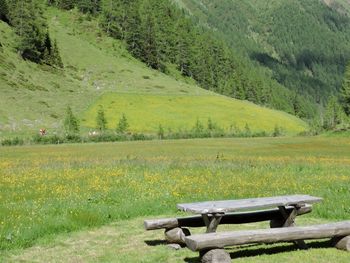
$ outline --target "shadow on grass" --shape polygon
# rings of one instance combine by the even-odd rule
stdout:
[[[149,246],[154,246],[165,245],[168,243],[164,240],[145,240],[147,241],[143,241]]]
[[[262,248],[263,247],[258,247],[258,245],[250,245],[238,247],[234,248],[240,251],[238,251],[230,252],[231,259],[237,258],[241,258],[252,257],[263,255],[269,255],[281,253],[295,251],[300,249],[297,246],[293,244],[287,245],[283,244],[285,245],[276,245],[272,247],[268,247]],[[332,247],[331,243],[328,239],[327,241],[319,241],[311,242],[307,243],[309,249],[314,249],[327,248]],[[191,258],[187,257],[186,259],[185,257],[185,262],[190,263],[195,263],[200,262],[200,258],[199,257],[195,257]]]

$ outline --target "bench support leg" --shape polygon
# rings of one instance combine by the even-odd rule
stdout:
[[[278,207],[283,217],[283,220],[271,220],[270,222],[270,226],[271,228],[284,227],[292,227],[296,225],[295,222],[295,218],[296,218],[298,214],[298,209],[299,211],[300,207],[295,206],[293,210],[292,211],[288,213],[288,212],[284,206],[279,206],[281,207]],[[305,242],[304,240],[298,240],[293,242],[301,249],[308,249],[308,247]]]
[[[223,249],[214,249],[207,251],[202,251],[204,252],[200,253],[201,257],[201,262],[204,263],[231,263],[231,261],[230,254]]]
[[[216,232],[216,230],[218,226],[219,225],[221,220],[224,215],[223,213],[214,213],[210,219],[208,215],[209,214],[202,214],[202,217],[204,221],[207,228],[206,233],[211,233]]]
[[[350,236],[345,236],[347,237],[336,237],[332,239],[332,242],[334,246],[338,249],[348,251],[350,251]]]
[[[173,244],[185,245],[185,237],[190,235],[190,233],[189,229],[185,228],[175,228],[171,229],[166,229],[165,232],[165,236],[168,243]]]

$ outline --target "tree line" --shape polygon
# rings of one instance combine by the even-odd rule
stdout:
[[[323,132],[321,130],[346,130],[350,129],[350,62],[345,71],[343,82],[340,91],[339,96],[330,96],[327,102],[324,110],[319,117],[315,119],[311,125],[311,129],[314,129],[315,133]]]
[[[17,137],[1,140],[0,145],[5,146],[13,146],[27,144],[51,144],[74,143],[97,142],[133,141],[148,140],[182,139],[205,138],[215,138],[250,137],[273,137],[284,136],[286,129],[276,124],[272,132],[262,131],[252,131],[247,122],[242,129],[233,123],[230,127],[226,129],[220,126],[212,119],[208,118],[206,123],[197,119],[192,127],[188,129],[180,129],[176,130],[166,129],[160,123],[157,131],[152,133],[139,133],[131,132],[128,120],[124,112],[120,117],[116,125],[114,130],[107,128],[108,121],[105,116],[104,110],[102,106],[97,111],[95,122],[95,130],[89,132],[87,136],[83,136],[81,132],[80,122],[73,112],[71,107],[67,106],[65,116],[63,122],[63,132],[59,133],[45,133],[36,134],[29,139],[25,139]]]

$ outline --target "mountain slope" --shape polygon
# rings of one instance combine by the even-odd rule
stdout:
[[[54,9],[49,9],[48,18],[50,33],[57,41],[65,68],[61,70],[42,65],[38,65],[21,59],[15,51],[16,36],[7,24],[0,22],[1,41],[2,47],[0,51],[0,127],[1,135],[5,136],[11,133],[20,134],[32,134],[40,128],[46,127],[50,133],[62,133],[62,123],[64,116],[65,109],[69,104],[80,118],[83,130],[94,129],[96,116],[94,110],[98,105],[102,104],[106,110],[110,128],[114,128],[121,113],[125,113],[130,121],[130,130],[141,132],[154,132],[160,123],[166,128],[175,130],[182,128],[190,129],[196,119],[205,121],[209,118],[225,127],[236,124],[243,128],[247,122],[252,130],[262,130],[271,131],[277,125],[284,127],[289,133],[294,133],[304,130],[307,125],[300,120],[282,112],[270,110],[250,103],[227,98],[202,89],[195,85],[193,80],[183,77],[174,69],[171,73],[172,77],[150,69],[130,56],[121,42],[108,37],[99,29],[97,21],[84,19],[81,14],[75,11],[65,12]],[[160,103],[161,107],[144,119],[143,114],[149,107],[148,102],[142,104],[138,110],[131,109],[126,106],[111,106],[111,100],[126,102],[150,97]],[[182,115],[178,113],[191,106],[193,110],[187,110],[185,115],[190,117],[182,122],[174,124],[166,118],[158,117],[174,114],[181,120]],[[206,108],[211,104],[217,106],[212,108],[212,112],[206,112]],[[174,100],[181,99],[175,103],[168,102],[174,95]],[[146,129],[147,125],[153,128]],[[247,118],[250,113],[251,119]]]
[[[232,47],[238,52],[249,58],[253,66],[257,63],[272,72],[273,78],[288,88],[306,96],[311,100],[318,103],[322,103],[327,100],[329,95],[337,93],[341,85],[345,65],[350,59],[350,18],[345,11],[350,9],[349,1],[327,1],[327,6],[323,1],[315,0],[306,1],[298,0],[290,0],[282,1],[276,0],[268,1],[250,0],[246,1],[232,0],[177,0],[203,25],[214,29],[221,34]]]

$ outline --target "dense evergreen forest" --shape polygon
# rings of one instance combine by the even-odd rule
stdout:
[[[201,87],[218,93],[285,111],[303,118],[313,118],[317,111],[317,103],[324,103],[328,95],[340,90],[345,64],[348,59],[349,49],[347,45],[350,35],[349,18],[334,11],[326,9],[322,11],[314,1],[304,5],[304,11],[317,18],[321,11],[330,34],[321,36],[323,32],[319,30],[314,20],[306,20],[300,10],[289,12],[295,5],[277,4],[278,8],[273,13],[267,12],[258,15],[257,11],[262,4],[258,1],[250,1],[251,5],[235,0],[236,6],[232,6],[230,1],[186,1],[192,4],[200,2],[209,8],[195,17],[170,0],[48,0],[44,2],[37,0],[0,0],[0,18],[15,28],[19,39],[17,48],[23,58],[39,63],[43,63],[56,67],[63,67],[56,41],[51,39],[45,17],[45,7],[52,6],[66,10],[75,8],[85,14],[87,19],[97,19],[104,32],[114,38],[122,40],[130,53],[153,69],[168,73],[170,68],[175,66],[182,75],[195,79]],[[264,34],[270,38],[253,41],[246,36],[248,31],[254,31],[258,35]],[[265,23],[257,23],[252,26],[250,22],[255,15]],[[247,54],[254,60],[270,69],[268,70],[247,59]],[[286,18],[293,19],[293,24],[285,25]],[[259,45],[260,40],[266,44],[263,51]],[[197,23],[204,17],[207,24]],[[214,32],[211,25],[221,30]],[[302,30],[311,24],[310,30]],[[212,9],[217,11],[209,13]],[[250,14],[249,18],[244,16]]]
[[[233,0],[180,0],[197,22],[210,28],[216,29],[231,47],[249,59],[252,65],[258,63],[272,72],[272,78],[291,90],[303,95],[315,103],[325,104],[330,96],[338,94],[341,85],[346,64],[350,58],[350,18],[347,12],[348,8],[344,7],[341,1],[327,1],[328,5],[322,1],[316,0],[305,1],[297,0],[282,1],[278,0],[267,1],[251,0],[247,1]]]

